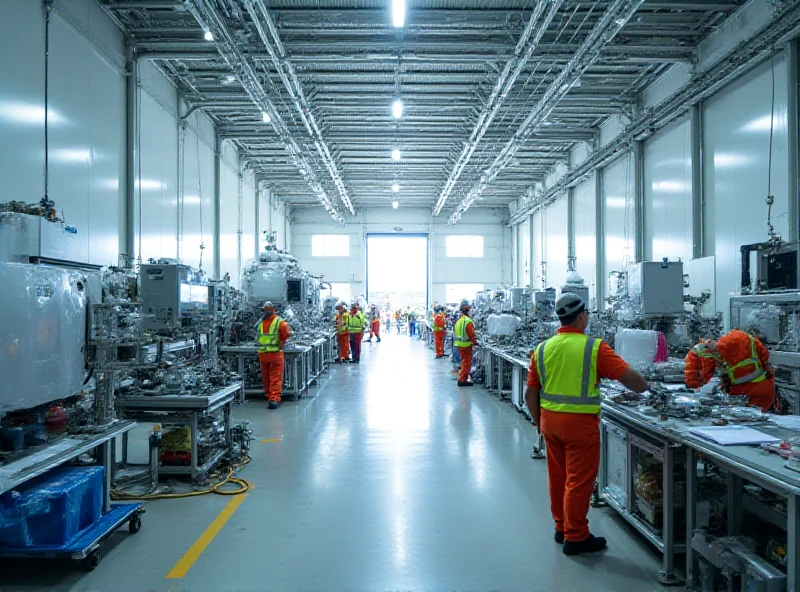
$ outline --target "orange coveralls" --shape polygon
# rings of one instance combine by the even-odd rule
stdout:
[[[282,350],[278,352],[259,353],[259,358],[263,385],[268,401],[280,403],[281,399],[282,388],[284,369],[284,354]],[[286,321],[281,321],[278,327],[278,336],[281,349],[282,349],[286,341],[291,335],[290,327]],[[264,324],[263,331],[267,332],[272,319],[262,321]]]
[[[586,540],[590,534],[587,516],[599,466],[600,452],[599,417],[593,414],[565,413],[541,409],[541,419],[539,429],[545,440],[546,446],[551,511],[557,532],[563,532],[566,541],[579,542]],[[617,380],[629,366],[604,341],[600,347],[597,360],[597,379],[605,378]],[[540,391],[542,387],[537,368],[536,356],[534,352],[529,370],[527,385]],[[562,326],[557,333],[571,332],[583,333],[576,329]],[[575,360],[575,366],[580,369],[583,360]]]
[[[703,357],[697,354],[694,350],[690,350],[685,359],[685,383],[688,388],[697,389],[706,384],[713,378],[715,373],[717,364],[713,358]]]
[[[472,345],[468,347],[457,347],[461,360],[460,371],[458,381],[461,382],[465,382],[469,380],[470,373],[473,359],[473,348],[477,343],[474,327],[474,323],[468,323],[466,327],[467,336],[472,343]]]
[[[433,331],[435,346],[435,355],[439,357],[444,355],[444,346],[446,322],[445,315],[441,313],[437,313],[433,319],[434,328],[440,328],[442,329]]]
[[[347,360],[350,352],[348,323],[345,312],[339,312],[336,316],[336,321],[337,341],[339,352],[339,359],[343,361]],[[343,327],[344,331],[342,332]]]
[[[723,360],[730,368],[738,363],[752,357],[751,336],[741,330],[732,330],[717,341],[717,350]],[[746,395],[751,405],[758,406],[765,412],[773,405],[775,397],[775,384],[774,377],[770,377],[760,382],[751,382],[730,386],[730,395]],[[758,338],[753,338],[755,342],[756,352],[762,370],[767,371],[769,363],[769,352]],[[751,373],[755,368],[751,365],[734,370],[734,377],[738,378]]]
[[[371,319],[370,324],[370,341],[373,336],[380,338],[380,317],[378,313]]]

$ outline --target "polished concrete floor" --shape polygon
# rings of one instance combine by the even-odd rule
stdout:
[[[139,534],[131,537],[124,528],[105,544],[103,560],[95,572],[85,573],[68,563],[5,560],[0,563],[0,590],[139,591],[248,591],[321,590],[354,591],[406,590],[617,591],[641,592],[662,590],[656,580],[661,557],[610,510],[591,510],[592,531],[609,539],[608,551],[591,557],[566,558],[552,539],[553,527],[548,508],[546,465],[528,458],[535,431],[513,408],[480,388],[458,389],[448,360],[437,360],[423,344],[404,335],[390,335],[380,344],[365,344],[361,365],[336,366],[307,397],[268,412],[265,401],[252,399],[235,411],[236,418],[250,420],[256,438],[251,462],[242,475],[256,485],[181,579],[165,578],[232,499],[215,494],[187,500],[150,502]]]

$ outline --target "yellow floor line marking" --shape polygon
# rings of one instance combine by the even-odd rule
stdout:
[[[265,438],[260,440],[260,443],[277,443],[282,441],[282,438]]]
[[[235,495],[220,513],[166,576],[166,579],[182,579],[186,575],[208,546],[222,529],[227,522],[246,498],[247,494]]]

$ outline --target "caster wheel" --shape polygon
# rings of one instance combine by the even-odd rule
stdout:
[[[130,519],[129,524],[129,531],[132,535],[138,533],[141,528],[141,518],[138,514]]]
[[[89,554],[86,558],[84,558],[82,563],[83,567],[86,571],[93,571],[99,564],[101,560],[101,554],[98,548]]]

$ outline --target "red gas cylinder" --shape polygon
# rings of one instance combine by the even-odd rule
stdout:
[[[65,411],[63,407],[57,406],[53,406],[48,409],[45,420],[46,428],[48,434],[61,433],[66,431],[68,418],[67,412]]]

